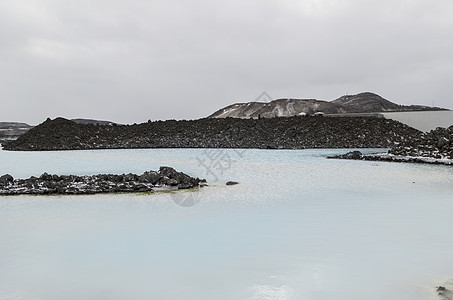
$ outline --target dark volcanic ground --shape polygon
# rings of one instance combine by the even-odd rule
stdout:
[[[438,128],[427,133],[425,133],[414,139],[408,140],[392,148],[388,153],[395,155],[422,157],[428,157],[440,159],[446,158],[453,159],[453,125],[448,128]]]
[[[5,150],[42,150],[102,149],[153,148],[245,148],[278,149],[331,148],[360,148],[391,147],[420,137],[421,132],[403,124],[392,120],[375,118],[348,117],[340,118],[314,117],[290,117],[286,118],[244,119],[231,118],[219,119],[203,119],[188,121],[159,121],[130,125],[102,125],[80,124],[61,118],[46,121],[27,132],[16,140],[3,145]]]
[[[396,162],[428,163],[435,164],[443,164],[453,166],[453,125],[448,128],[438,128],[428,133],[424,133],[417,137],[394,146],[389,150],[387,154],[371,154],[365,155],[358,151],[349,152],[345,154],[334,156],[329,158],[343,159],[362,160],[387,161]]]

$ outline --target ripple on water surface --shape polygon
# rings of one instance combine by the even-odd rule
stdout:
[[[26,196],[0,197],[0,299],[122,299],[127,298],[184,299],[364,299],[427,299],[435,294],[435,286],[448,283],[453,265],[450,254],[453,247],[453,167],[359,161],[327,160],[325,156],[347,152],[343,150],[300,150],[296,151],[224,150],[212,153],[201,149],[142,149],[138,150],[114,150],[47,152],[0,152],[1,171],[19,178],[48,173],[86,175],[102,173],[140,173],[167,165],[193,176],[208,178],[210,185],[201,191],[183,191],[176,197],[171,193],[95,195],[87,196]],[[193,205],[180,206],[180,194],[193,200]],[[211,159],[213,154],[223,159],[223,165]],[[239,185],[225,186],[227,180],[239,181]]]

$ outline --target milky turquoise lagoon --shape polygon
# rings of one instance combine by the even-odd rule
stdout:
[[[304,150],[136,149],[128,150],[68,151],[56,152],[0,152],[0,174],[8,173],[17,178],[38,176],[44,172],[59,174],[89,175],[103,173],[142,173],[148,170],[157,170],[162,165],[171,166],[190,175],[207,178],[209,186],[200,190],[156,193],[73,196],[0,196],[0,299],[285,299],[436,299],[435,287],[453,279],[453,167],[428,165],[362,161],[328,160],[327,156],[347,152],[340,149]],[[227,180],[239,181],[239,185],[225,186]]]

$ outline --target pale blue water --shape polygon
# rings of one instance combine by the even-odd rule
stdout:
[[[0,299],[310,299],[428,299],[435,296],[434,287],[453,277],[453,167],[441,166],[335,160],[326,160],[326,156],[346,150],[303,150],[297,151],[237,150],[166,149],[50,152],[0,152],[0,173],[22,178],[47,172],[60,174],[141,173],[166,164],[191,175],[207,178],[211,185],[200,191],[169,193],[80,196],[28,196],[0,197]],[[240,181],[239,185],[225,187],[226,180]],[[193,206],[185,207],[176,205],[182,201]]]

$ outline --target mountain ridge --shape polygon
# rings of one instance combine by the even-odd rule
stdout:
[[[29,130],[34,127],[22,122],[0,122],[0,143],[4,143],[5,141],[9,141],[17,139],[19,136],[23,134]]]
[[[32,127],[32,126],[26,123],[22,122],[0,122],[0,127]]]
[[[83,124],[102,125],[110,125],[117,124],[117,123],[110,121],[101,120],[93,119],[79,118],[75,118],[77,119],[69,119],[72,121],[79,124]]]
[[[220,109],[207,117],[210,118],[222,118],[231,117],[236,118],[285,117],[319,113],[332,114],[355,113],[369,113],[388,112],[411,111],[429,111],[448,110],[443,108],[423,106],[419,105],[400,105],[392,102],[374,93],[368,92],[365,92],[354,95],[346,95],[331,101],[312,99],[276,99],[269,102],[256,102],[236,103]]]

